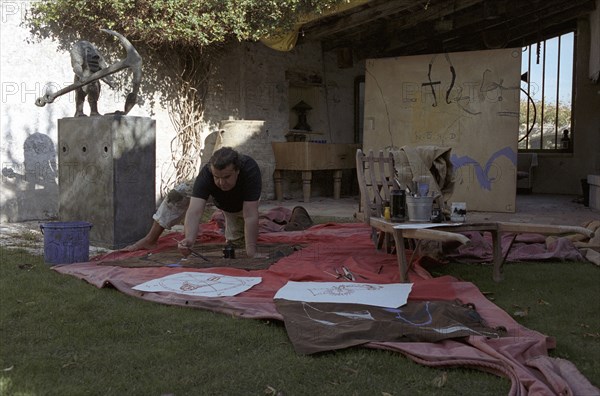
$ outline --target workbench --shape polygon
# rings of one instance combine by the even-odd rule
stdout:
[[[275,191],[277,200],[283,200],[283,193],[282,182],[284,170],[301,171],[303,195],[304,202],[310,203],[312,175],[313,171],[333,170],[333,191],[334,199],[340,199],[342,173],[342,169],[352,169],[356,168],[355,151],[362,146],[358,144],[317,143],[311,142],[271,142],[276,162],[274,174]]]

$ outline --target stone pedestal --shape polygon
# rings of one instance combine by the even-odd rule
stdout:
[[[62,118],[58,120],[59,199],[59,217],[61,221],[87,221],[93,224],[89,238],[92,245],[115,249],[121,248],[143,237],[152,225],[152,216],[155,211],[155,133],[156,123],[151,118],[113,115],[97,117]]]

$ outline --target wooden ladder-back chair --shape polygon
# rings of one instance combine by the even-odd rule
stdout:
[[[394,177],[395,173],[394,164],[394,160],[392,154],[385,155],[381,150],[376,158],[370,150],[369,156],[365,155],[361,149],[358,149],[356,154],[357,166],[357,175],[361,198],[361,210],[364,211],[364,221],[368,224],[370,216],[383,217],[384,202],[390,202],[390,191],[394,186]]]

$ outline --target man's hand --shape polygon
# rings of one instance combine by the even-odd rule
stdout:
[[[177,247],[180,252],[181,252],[183,256],[187,258],[192,252],[190,248],[193,246],[194,242],[193,240],[191,241],[185,238],[180,241],[178,241]]]

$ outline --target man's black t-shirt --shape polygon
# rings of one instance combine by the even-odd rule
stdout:
[[[244,201],[256,201],[260,199],[262,183],[260,169],[254,159],[246,155],[240,154],[240,170],[235,187],[229,191],[223,191],[216,186],[209,164],[205,165],[201,170],[195,181],[192,194],[193,197],[201,198],[206,200],[212,195],[216,207],[227,212],[238,212],[242,210]]]

